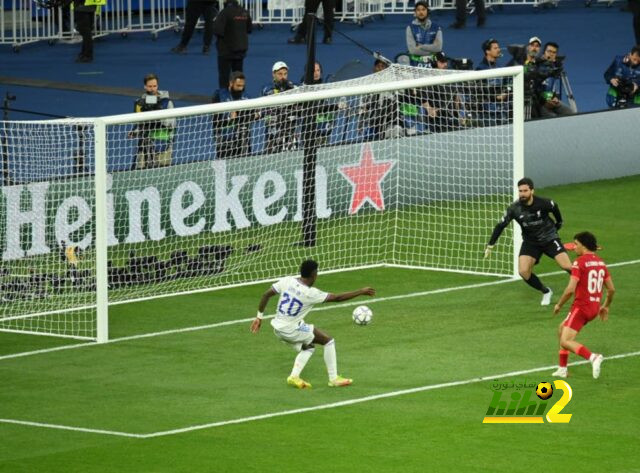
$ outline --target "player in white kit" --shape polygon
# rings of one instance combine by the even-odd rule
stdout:
[[[339,302],[349,300],[362,295],[375,296],[375,289],[367,287],[346,293],[334,294],[325,292],[313,287],[318,275],[318,263],[312,260],[306,260],[300,266],[300,277],[285,277],[273,284],[262,296],[259,304],[257,316],[251,324],[251,331],[256,334],[260,329],[265,309],[270,298],[277,294],[281,295],[278,300],[276,317],[270,322],[277,337],[289,344],[298,352],[290,375],[286,383],[299,389],[310,388],[311,384],[303,380],[300,376],[302,371],[315,349],[315,344],[324,345],[324,358],[328,373],[330,387],[340,387],[352,384],[352,379],[340,377],[337,373],[337,364],[335,342],[333,338],[313,325],[305,323],[304,318],[315,304],[326,302]]]

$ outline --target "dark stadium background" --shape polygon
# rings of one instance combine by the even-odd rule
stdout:
[[[175,55],[168,51],[178,43],[179,35],[171,31],[162,32],[154,42],[150,33],[133,33],[124,38],[115,34],[96,40],[94,64],[73,63],[81,45],[57,44],[51,46],[44,42],[24,46],[16,54],[9,45],[0,45],[0,96],[8,92],[17,97],[11,108],[75,117],[125,113],[132,110],[134,96],[120,95],[61,90],[59,86],[77,89],[84,85],[127,88],[134,92],[142,89],[142,76],[151,71],[160,76],[160,88],[167,90],[174,96],[192,95],[191,101],[176,100],[176,107],[205,102],[212,94],[217,85],[217,70],[215,48],[210,57],[201,54],[202,36],[200,29],[192,38],[187,55]],[[494,7],[485,28],[476,28],[474,16],[470,18],[466,30],[453,30],[448,28],[454,17],[453,11],[435,11],[432,18],[444,27],[444,51],[452,57],[468,57],[477,64],[482,54],[480,44],[488,38],[497,38],[504,50],[504,65],[510,57],[506,49],[507,44],[524,43],[532,36],[559,43],[561,55],[567,55],[565,64],[580,112],[591,112],[605,109],[605,85],[603,74],[615,55],[627,53],[634,44],[630,13],[621,11],[622,1],[610,6],[594,3],[588,9],[582,1],[562,0],[556,6],[514,6]],[[277,60],[284,60],[290,67],[290,80],[299,81],[303,74],[305,47],[287,44],[286,39],[292,35],[289,25],[266,24],[254,31],[245,65],[248,81],[247,90],[251,96],[258,96],[262,87],[270,81],[271,66]],[[337,23],[337,28],[359,42],[391,59],[398,53],[405,50],[404,31],[411,15],[388,15],[370,18],[361,25]],[[335,74],[340,68],[351,61],[359,61],[361,71],[369,70],[374,62],[372,57],[342,36],[335,34],[333,45],[318,44],[317,56],[323,65],[325,75]],[[33,119],[39,117],[12,111],[9,119]],[[35,87],[24,87],[25,80],[34,80]]]

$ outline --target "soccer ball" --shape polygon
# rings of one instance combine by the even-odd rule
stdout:
[[[366,325],[370,323],[372,319],[373,315],[372,311],[366,306],[362,305],[355,308],[352,314],[352,318],[357,325]]]
[[[550,382],[542,382],[537,385],[536,390],[536,394],[540,399],[545,400],[549,399],[552,396],[553,392],[553,388]]]

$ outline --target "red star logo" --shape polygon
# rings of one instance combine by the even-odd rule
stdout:
[[[362,147],[362,151],[359,164],[354,165],[340,166],[339,170],[352,186],[353,190],[349,212],[351,214],[355,214],[367,201],[377,210],[384,210],[384,198],[381,186],[382,181],[394,165],[395,161],[388,161],[376,162],[369,144],[365,143]]]

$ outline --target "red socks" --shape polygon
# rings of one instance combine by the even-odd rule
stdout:
[[[592,354],[590,350],[581,344],[577,350],[576,349],[576,354],[582,357],[587,360],[589,360]]]
[[[570,353],[568,350],[560,349],[559,352],[559,367],[567,367],[569,354]]]

